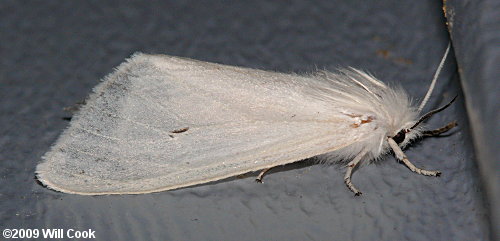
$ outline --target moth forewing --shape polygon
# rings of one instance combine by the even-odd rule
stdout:
[[[278,165],[282,165],[351,146],[363,140],[372,125],[364,124],[357,128],[349,127],[354,123],[351,117],[336,113],[330,102],[307,95],[308,84],[315,85],[324,81],[308,76],[291,75],[209,63],[167,56],[136,54],[96,87],[79,112],[38,166],[36,171],[39,180],[50,188],[64,192],[88,195],[113,194],[132,194],[164,191],[213,181]]]

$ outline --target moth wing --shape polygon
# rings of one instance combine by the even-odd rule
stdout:
[[[37,178],[50,188],[64,192],[88,195],[111,194],[132,194],[162,191],[199,184],[308,158],[344,147],[364,137],[361,128],[353,129],[349,121],[333,112],[328,104],[306,94],[308,78],[299,76],[229,66],[167,56],[136,54],[96,87],[87,102],[73,118],[69,126],[37,167]]]

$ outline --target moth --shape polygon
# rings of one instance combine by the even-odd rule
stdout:
[[[352,172],[358,166],[381,158],[390,151],[413,172],[429,176],[439,176],[440,172],[424,170],[414,166],[401,149],[410,142],[423,135],[438,135],[456,126],[456,121],[434,131],[424,131],[420,125],[431,116],[449,106],[452,102],[420,117],[420,113],[430,96],[438,75],[449,51],[449,45],[425,97],[419,106],[415,106],[403,88],[385,84],[366,72],[353,68],[341,69],[337,72],[320,71],[309,75],[287,74],[211,63],[164,55],[152,55],[137,53],[120,65],[98,85],[73,117],[68,127],[42,159],[36,170],[37,179],[51,189],[67,193],[87,195],[151,193],[196,185],[262,169],[256,180],[261,182],[265,172],[274,167],[325,154],[328,162],[346,164],[345,184],[356,195],[362,194],[351,182]]]

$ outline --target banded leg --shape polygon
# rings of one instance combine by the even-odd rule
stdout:
[[[432,171],[421,169],[413,165],[398,145],[392,138],[388,138],[388,142],[395,154],[397,159],[401,161],[412,171],[419,174],[429,176],[440,176],[441,172],[439,171]]]
[[[445,126],[434,130],[431,130],[423,131],[423,136],[427,136],[425,137],[432,136],[437,136],[457,126],[457,121],[452,121]]]
[[[263,183],[262,178],[263,180],[264,175],[271,169],[275,167],[269,167],[271,168],[267,168],[261,171],[257,178],[255,180],[256,182]]]
[[[356,196],[358,196],[362,194],[352,183],[351,181],[352,175],[354,169],[359,163],[365,155],[366,153],[367,152],[362,152],[356,156],[352,161],[347,164],[347,169],[344,177],[344,181],[347,186],[355,195]]]

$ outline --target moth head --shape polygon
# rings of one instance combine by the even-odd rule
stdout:
[[[401,146],[405,146],[412,140],[420,136],[421,132],[420,128],[411,128],[413,124],[412,122],[405,124],[401,129],[391,136],[387,136],[390,138],[394,140],[397,144]]]
[[[390,137],[391,138],[399,145],[405,145],[411,140],[419,136],[420,134],[419,125],[429,118],[433,115],[445,109],[451,105],[455,100],[457,97],[456,95],[449,103],[437,109],[431,111],[425,114],[421,117],[414,124],[410,123],[405,124],[405,127],[401,128],[394,136]]]
[[[404,128],[405,129],[402,129],[394,136],[392,138],[397,144],[401,144],[406,138],[406,133],[408,133],[412,130],[408,129]]]

